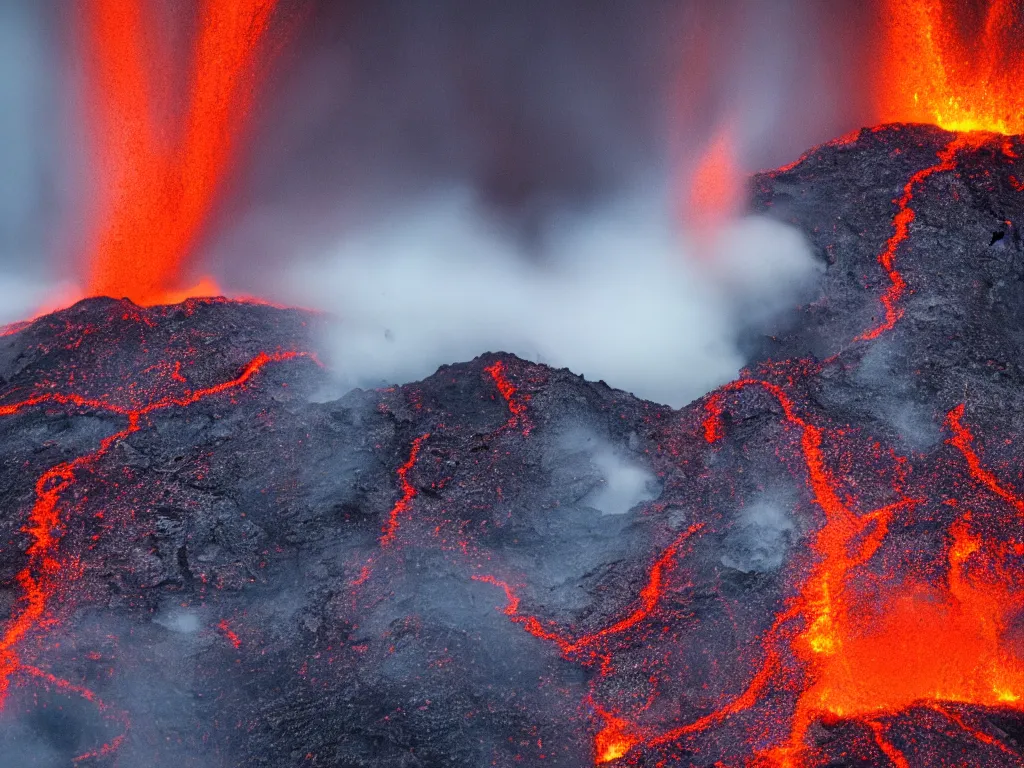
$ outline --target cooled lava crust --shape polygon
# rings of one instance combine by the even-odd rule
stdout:
[[[1024,760],[1024,479],[1020,462],[1024,403],[1023,143],[1002,137],[961,137],[923,126],[873,129],[817,149],[792,167],[754,178],[754,209],[799,226],[826,267],[817,300],[790,313],[774,337],[747,340],[755,362],[735,381],[678,411],[502,353],[443,368],[420,384],[330,397],[330,378],[313,355],[319,320],[299,311],[216,300],[145,309],[124,301],[92,298],[0,337],[0,584],[5,621],[0,646],[0,766],[521,766],[1020,766]]]

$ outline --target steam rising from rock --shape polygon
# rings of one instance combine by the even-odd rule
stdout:
[[[737,346],[737,334],[795,301],[815,273],[815,262],[801,234],[766,218],[747,218],[702,236],[699,242],[687,241],[657,198],[639,196],[582,214],[562,216],[545,229],[535,247],[528,246],[483,211],[466,192],[437,194],[408,209],[392,212],[345,237],[332,251],[292,273],[288,298],[325,309],[338,317],[328,342],[334,367],[349,386],[372,386],[416,380],[430,374],[440,365],[498,349],[573,371],[652,400],[679,406],[734,376],[743,362]]]

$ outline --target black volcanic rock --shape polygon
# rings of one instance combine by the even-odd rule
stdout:
[[[890,504],[884,537],[833,591],[857,601],[847,664],[869,690],[877,667],[892,673],[894,690],[911,666],[863,660],[856,638],[886,630],[886,609],[931,601],[958,627],[949,574],[957,562],[970,588],[1003,584],[998,605],[963,608],[1001,611],[999,670],[1024,660],[1023,586],[1017,582],[1024,551],[1024,502],[1018,510],[1024,293],[1020,143],[997,136],[958,151],[954,168],[929,175],[914,186],[909,236],[897,249],[896,267],[909,286],[897,303],[904,316],[875,340],[854,341],[884,318],[879,299],[891,282],[879,263],[907,179],[934,163],[953,136],[927,127],[889,127],[814,152],[791,170],[756,177],[754,208],[803,228],[827,268],[818,300],[791,313],[777,337],[748,340],[755,357],[742,382],[676,411],[558,370],[495,353],[442,369],[421,383],[325,400],[331,381],[312,356],[320,319],[299,311],[216,300],[145,309],[124,301],[89,299],[0,338],[0,545],[0,599],[9,618],[0,648],[0,675],[8,684],[0,728],[0,766],[89,766],[585,766],[604,756],[632,765],[805,765],[1021,766],[1024,708],[1010,679],[1002,705],[938,697],[890,711],[815,714],[800,737],[803,753],[783,758],[802,695],[825,677],[799,655],[808,625],[807,586],[820,577],[828,512],[812,482],[808,446],[818,432],[827,485],[858,519],[876,521]],[[872,522],[844,545],[861,553],[883,523]],[[980,545],[956,561],[951,530]],[[929,648],[924,621],[904,644]],[[970,445],[954,441],[956,424],[974,433]],[[981,475],[965,458],[972,449],[985,463]],[[46,498],[55,498],[56,519],[44,522]]]

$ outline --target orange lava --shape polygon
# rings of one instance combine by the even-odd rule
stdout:
[[[997,749],[1005,754],[1015,757],[1021,757],[1000,741],[979,728],[972,726],[962,717],[948,707],[937,704],[931,704],[931,709],[937,712],[950,721],[963,731],[968,733],[974,738],[990,747]]]
[[[914,173],[904,186],[901,196],[896,200],[897,212],[893,220],[893,231],[877,259],[890,280],[890,285],[882,295],[881,300],[885,313],[885,318],[875,326],[859,335],[856,340],[872,340],[893,328],[904,312],[898,305],[906,289],[906,282],[895,266],[897,250],[909,237],[911,223],[916,219],[916,213],[911,206],[915,188],[935,173],[954,170],[956,154],[962,149],[976,144],[984,138],[963,133],[952,139],[938,155],[938,162]]]
[[[235,649],[241,649],[241,640],[237,634],[231,628],[227,620],[223,619],[217,624],[218,628]]]
[[[89,294],[128,298],[141,305],[177,302],[189,295],[207,295],[218,292],[207,282],[183,292],[191,254],[212,212],[253,105],[254,89],[261,75],[259,66],[276,0],[199,0],[199,28],[192,46],[184,98],[176,98],[170,56],[161,56],[152,6],[143,0],[88,0],[84,4],[82,41],[87,55],[87,102],[99,189],[93,238],[86,255]]]
[[[789,163],[774,169],[766,171],[767,174],[774,177],[792,170],[809,158],[813,154],[827,147],[838,147],[850,145],[858,140],[861,134],[861,129],[855,129],[855,130],[817,146],[813,147],[805,152],[797,159]]]
[[[980,7],[957,0],[885,0],[884,56],[876,91],[877,106],[882,122],[929,122],[951,131],[985,131],[1012,134],[1024,133],[1024,53],[1019,44],[1024,28],[1019,0],[992,0]]]
[[[910,764],[903,752],[896,748],[886,737],[885,728],[878,722],[873,720],[867,722],[872,734],[873,738],[880,751],[889,759],[896,768],[910,768]]]
[[[648,618],[654,611],[662,598],[667,587],[666,578],[673,566],[683,543],[702,529],[704,524],[696,523],[677,536],[650,567],[647,584],[640,590],[638,606],[624,618],[592,633],[587,633],[573,639],[553,629],[547,629],[537,617],[520,613],[520,599],[509,584],[490,575],[474,575],[471,579],[501,588],[507,597],[504,612],[514,622],[522,625],[528,633],[557,645],[564,655],[578,653],[606,638],[626,631]]]
[[[501,360],[497,360],[494,364],[484,369],[492,378],[500,393],[507,403],[511,416],[502,429],[514,429],[521,423],[523,427],[523,435],[527,436],[532,429],[527,412],[526,403],[529,399],[529,395],[520,396],[516,387],[506,377],[505,363]]]
[[[950,527],[946,584],[908,583],[884,588],[884,599],[865,605],[849,582],[857,569],[867,563],[882,544],[894,515],[922,501],[907,499],[858,515],[842,500],[822,455],[822,431],[799,416],[791,399],[779,387],[764,381],[740,380],[727,385],[706,402],[705,438],[712,443],[722,438],[723,393],[757,385],[777,399],[786,421],[798,429],[809,489],[826,519],[810,546],[817,563],[779,622],[800,618],[803,626],[787,649],[803,663],[805,681],[792,714],[790,740],[760,755],[776,766],[801,766],[807,731],[815,720],[841,718],[859,720],[869,727],[879,748],[896,766],[910,766],[903,754],[887,740],[878,719],[916,707],[953,703],[992,707],[1019,707],[1024,698],[1024,660],[1006,644],[1005,635],[1011,620],[1024,608],[1024,586],[1003,563],[999,543],[987,541],[970,530],[969,515]],[[973,476],[1016,509],[1021,500],[981,467],[971,448],[972,436],[961,426],[962,406],[951,412],[948,422],[955,432],[950,442],[965,453]],[[758,675],[771,671],[777,662],[770,658],[783,640],[772,631],[766,639],[768,655]],[[684,733],[683,727],[664,735],[673,738]],[[971,734],[988,744],[984,733]]]
[[[0,635],[0,709],[5,704],[12,677],[17,674],[38,677],[62,690],[74,692],[91,701],[97,700],[94,694],[25,663],[19,653],[19,646],[29,633],[39,629],[46,623],[53,599],[58,589],[74,578],[69,565],[60,558],[59,546],[63,530],[61,499],[75,483],[77,473],[100,460],[116,444],[142,428],[143,419],[156,412],[171,408],[185,408],[203,399],[242,387],[268,364],[300,358],[316,358],[304,352],[280,352],[271,354],[261,353],[251,360],[235,378],[202,389],[188,390],[176,397],[165,397],[138,408],[116,405],[100,399],[85,398],[73,393],[46,393],[30,397],[15,403],[0,405],[0,416],[12,416],[30,408],[53,405],[92,410],[123,417],[128,421],[125,428],[103,439],[95,451],[56,465],[42,474],[35,484],[35,500],[23,530],[30,538],[28,562],[15,577],[23,595]],[[120,739],[81,758],[108,754],[120,743]],[[231,632],[228,637],[234,642],[238,639]]]
[[[431,436],[429,432],[418,437],[413,441],[407,461],[397,470],[402,490],[402,495],[389,512],[388,519],[382,530],[382,535],[379,542],[382,547],[389,547],[395,539],[400,525],[400,516],[407,511],[417,492],[415,487],[408,481],[407,476],[415,465],[423,443]]]
[[[601,764],[611,762],[623,757],[639,742],[638,736],[632,732],[633,726],[626,720],[598,708],[598,713],[605,723],[604,727],[596,734],[594,741],[596,763]]]
[[[25,675],[41,680],[43,683],[64,693],[78,696],[94,704],[104,716],[119,723],[122,728],[122,732],[109,742],[105,743],[94,749],[78,755],[72,759],[73,764],[96,758],[105,757],[116,753],[127,737],[130,724],[126,714],[115,710],[89,689],[75,685],[48,672],[30,665],[22,665],[19,671]]]
[[[974,446],[974,436],[962,421],[964,415],[965,407],[962,403],[947,414],[946,424],[952,432],[949,442],[963,454],[973,478],[1015,509],[1024,521],[1024,499],[1002,483],[988,470],[982,464],[981,459]]]
[[[884,609],[863,612],[859,623],[853,613],[836,622],[835,645],[831,648],[814,648],[814,683],[803,692],[799,707],[798,737],[812,718],[826,713],[839,717],[870,717],[896,713],[928,701],[1002,707],[1021,701],[1024,694],[1024,660],[1016,656],[1003,640],[1010,620],[1024,604],[1007,579],[991,577],[986,571],[1000,572],[991,552],[996,548],[971,532],[963,520],[950,530],[947,584],[938,586],[923,584],[904,586],[888,596]]]

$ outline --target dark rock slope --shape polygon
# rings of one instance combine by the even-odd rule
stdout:
[[[421,383],[327,399],[329,378],[311,355],[319,319],[301,312],[218,300],[149,309],[103,298],[85,301],[0,337],[0,599],[5,620],[0,641],[0,766],[482,766],[623,764],[649,766],[1019,766],[1024,758],[1024,480],[1020,467],[1024,274],[1019,226],[1024,217],[1024,145],[1001,137],[962,138],[924,127],[890,127],[819,148],[792,168],[755,178],[754,208],[802,227],[827,266],[819,299],[788,317],[779,336],[748,340],[754,361],[736,382],[679,411],[503,354],[445,367]]]

